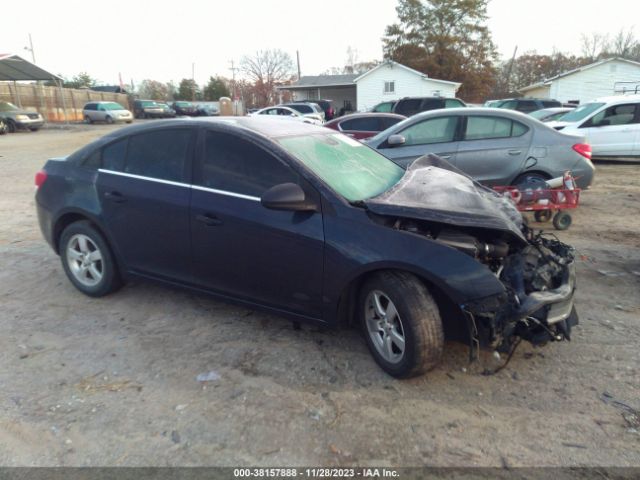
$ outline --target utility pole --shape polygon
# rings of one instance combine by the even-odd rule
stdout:
[[[35,54],[33,46],[32,37],[30,33],[28,34],[29,40],[29,47],[24,46],[24,50],[27,50],[31,52],[32,60],[32,61],[35,65],[36,61]]]
[[[505,89],[508,91],[504,93],[510,94],[510,79],[513,66],[517,52],[518,48],[516,44],[514,51],[507,73],[505,81]]]
[[[297,61],[297,66],[298,80],[300,80],[301,76],[300,59],[299,51],[297,49],[296,53]]]
[[[230,62],[231,66],[230,69],[232,73],[232,83],[231,88],[233,112],[234,116],[235,115],[237,114],[236,103],[237,98],[236,79],[236,71],[238,70],[235,66],[235,64],[233,58]]]

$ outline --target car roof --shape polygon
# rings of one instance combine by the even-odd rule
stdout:
[[[594,102],[602,103],[606,103],[610,104],[617,103],[640,102],[640,95],[618,95],[612,96],[602,97],[595,99],[587,103],[596,103]]]
[[[334,119],[324,125],[331,124],[335,124],[347,120],[365,118],[371,117],[382,118],[388,118],[397,119],[401,120],[407,118],[406,116],[399,114],[384,112],[364,112],[360,113],[356,113],[342,116]]]
[[[202,127],[217,126],[253,132],[272,139],[289,136],[297,136],[301,135],[337,133],[333,130],[297,121],[284,121],[266,116],[253,116],[251,117],[217,117],[187,118],[164,120],[153,122],[137,124],[114,131],[103,138],[113,139],[133,134],[141,133],[176,126],[184,127],[189,125]]]

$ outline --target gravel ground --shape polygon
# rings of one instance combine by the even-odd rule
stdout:
[[[0,328],[0,465],[69,466],[315,465],[462,466],[640,466],[640,250],[640,165],[599,165],[594,189],[585,193],[571,229],[557,235],[577,247],[579,283],[577,302],[582,324],[574,330],[573,341],[535,348],[522,344],[506,369],[491,377],[481,374],[498,363],[489,353],[470,366],[466,346],[448,342],[442,365],[424,377],[401,382],[384,375],[373,362],[359,333],[352,330],[327,331],[305,326],[297,332],[287,320],[215,301],[205,296],[137,281],[105,299],[90,299],[77,292],[66,279],[59,260],[40,236],[34,206],[33,176],[48,157],[66,154],[118,126],[76,126],[71,128],[0,136]],[[198,374],[210,373],[209,381],[197,381]]]

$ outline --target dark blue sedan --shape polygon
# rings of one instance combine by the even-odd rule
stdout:
[[[362,325],[370,350],[380,366],[392,376],[406,377],[423,373],[439,362],[445,335],[508,353],[521,338],[536,344],[569,338],[571,327],[578,322],[573,303],[575,280],[572,249],[556,240],[532,234],[509,201],[484,188],[437,157],[424,157],[403,169],[369,147],[335,131],[298,122],[254,117],[229,119],[171,120],[119,129],[64,158],[51,159],[36,176],[38,221],[45,238],[60,257],[68,278],[82,293],[98,297],[112,292],[133,275],[205,292],[301,321],[333,326],[341,323]]]

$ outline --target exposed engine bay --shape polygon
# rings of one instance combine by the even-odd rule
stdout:
[[[468,232],[409,219],[396,219],[393,228],[419,234],[437,242],[445,244],[470,256],[485,265],[505,285],[506,293],[505,298],[493,299],[462,306],[469,320],[470,331],[478,342],[501,352],[509,352],[515,339],[520,338],[537,345],[552,341],[570,339],[571,327],[578,322],[573,307],[572,293],[575,287],[574,260],[574,249],[556,239],[541,232],[536,234],[524,225],[523,230],[527,240],[526,245],[489,237],[486,232]]]
[[[465,314],[472,343],[508,353],[520,338],[538,346],[549,341],[569,340],[572,326],[579,322],[573,304],[575,280],[574,249],[558,240],[555,236],[534,232],[524,224],[522,216],[510,200],[481,185],[439,157],[428,155],[411,164],[402,180],[390,190],[365,202],[370,215],[388,227],[422,236],[432,241],[446,245],[473,258],[488,269],[504,286],[504,293],[458,305]]]

